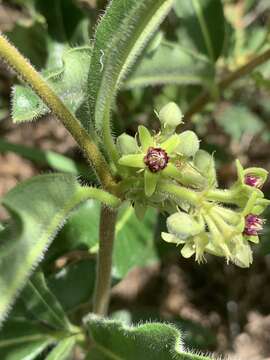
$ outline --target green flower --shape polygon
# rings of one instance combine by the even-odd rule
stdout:
[[[258,234],[262,228],[264,222],[259,216],[265,209],[270,204],[269,200],[258,198],[256,192],[253,193],[243,209],[233,210],[214,203],[206,203],[201,209],[193,211],[192,214],[180,213],[179,212],[169,216],[167,220],[167,226],[169,233],[162,233],[162,238],[167,242],[182,245],[181,253],[183,257],[188,258],[195,255],[195,260],[199,262],[205,261],[205,253],[212,254],[218,256],[225,257],[226,261],[230,261],[240,267],[249,267],[253,259],[250,243],[258,244],[259,240]]]
[[[188,187],[203,188],[207,185],[207,179],[203,177],[190,161],[187,160],[185,155],[179,151],[179,146],[184,149],[186,143],[189,153],[189,157],[193,153],[190,147],[190,135],[188,132],[187,136],[183,136],[176,134],[164,137],[162,134],[157,134],[156,136],[152,136],[145,126],[138,126],[138,138],[139,142],[136,147],[135,147],[133,142],[131,146],[125,146],[129,152],[132,147],[135,153],[131,154],[124,151],[122,156],[119,160],[119,165],[138,169],[137,174],[144,173],[144,187],[146,196],[149,197],[153,195],[156,189],[158,181],[163,178],[170,178]],[[197,151],[198,147],[198,143],[196,142],[195,146]],[[196,139],[192,134],[192,139],[196,141]],[[127,141],[128,140],[127,136],[123,140]]]
[[[264,169],[255,167],[249,168],[244,169],[241,164],[239,160],[236,160],[237,176],[238,178],[231,188],[231,189],[235,194],[235,198],[238,199],[239,206],[245,206],[245,204],[250,198],[251,194],[256,193],[258,198],[264,198],[264,193],[260,189],[266,180],[269,173]]]
[[[150,197],[155,191],[158,180],[162,177],[166,177],[170,176],[174,177],[178,176],[179,171],[173,163],[173,160],[176,156],[175,150],[178,145],[180,140],[177,134],[172,135],[163,142],[159,143],[157,141],[144,126],[139,126],[138,131],[139,144],[140,142],[138,153],[134,154],[123,155],[119,161],[120,165],[129,167],[138,168],[138,173],[144,172],[144,187],[146,196]]]

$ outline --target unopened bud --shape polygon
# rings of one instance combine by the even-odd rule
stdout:
[[[119,150],[122,155],[134,154],[138,152],[138,146],[136,140],[131,136],[125,133],[122,133],[117,139],[117,146]]]
[[[167,219],[167,227],[169,232],[174,235],[180,238],[181,239],[187,239],[188,237],[196,235],[200,233],[203,229],[202,225],[195,221],[191,216],[187,214],[182,212],[178,212],[169,216]]]
[[[245,175],[244,180],[245,184],[250,186],[252,187],[261,188],[263,184],[263,180],[261,178],[250,174],[251,175]]]
[[[161,109],[159,113],[159,119],[164,128],[175,129],[178,125],[182,123],[182,120],[183,116],[181,111],[177,104],[173,102],[170,102]]]
[[[193,131],[188,130],[183,132],[179,135],[180,140],[179,145],[178,145],[176,150],[181,154],[187,157],[192,157],[196,154],[199,149],[200,144],[199,140],[197,136]]]
[[[245,225],[244,234],[250,236],[256,236],[261,232],[263,228],[264,220],[253,214],[250,214],[246,216],[245,221]]]
[[[217,184],[217,180],[216,171],[214,157],[207,152],[203,150],[199,150],[195,155],[194,159],[194,163],[195,167],[199,170],[202,175],[208,179],[208,183],[212,185],[216,185]]]

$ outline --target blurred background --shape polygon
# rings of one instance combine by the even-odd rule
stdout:
[[[196,264],[193,259],[183,259],[175,247],[162,243],[158,235],[165,225],[162,216],[145,224],[145,233],[151,237],[151,229],[156,226],[154,239],[155,261],[141,261],[142,267],[135,267],[123,281],[118,282],[114,288],[110,310],[112,316],[137,322],[160,319],[176,323],[183,331],[187,345],[198,350],[229,354],[237,359],[270,360],[270,226],[269,213],[264,216],[268,221],[265,225],[260,244],[254,247],[254,264],[248,269],[240,269],[233,265],[226,265],[223,259],[208,256],[206,264]],[[216,80],[237,69],[270,45],[270,0],[222,0],[224,18],[224,42],[217,62],[208,67],[197,63],[185,63],[179,68],[182,79],[173,84],[168,80],[165,86],[160,86],[158,80],[150,87],[147,83],[137,85],[142,80],[137,74],[147,70],[147,64],[143,67],[141,58],[115,103],[114,130],[116,135],[125,132],[134,135],[139,123],[158,130],[158,122],[153,110],[158,110],[169,101],[176,101],[185,114],[194,99],[206,88],[212,92],[212,99],[201,111],[186,119],[183,129],[194,129],[200,138],[202,148],[213,153],[217,162],[220,187],[226,187],[235,180],[234,158],[239,158],[244,166],[260,166],[270,171],[270,61],[252,71],[248,76],[243,76],[220,94],[215,87]],[[106,5],[106,1],[84,0],[70,1],[0,0],[0,29],[31,61],[37,69],[44,70],[61,65],[63,51],[70,46],[86,45],[93,36],[96,21]],[[61,124],[48,115],[37,121],[13,124],[11,119],[10,106],[12,88],[19,80],[1,63],[0,68],[0,197],[19,182],[37,174],[59,170],[86,172],[84,160],[75,143]],[[173,11],[162,25],[160,30],[144,53],[144,59],[153,57],[162,42],[167,41],[192,51],[199,50],[200,45],[190,35],[184,20]],[[54,254],[52,263],[46,268],[53,288],[57,278],[53,275],[66,266],[76,268],[77,262],[88,261],[77,254],[67,259],[62,254]],[[177,56],[165,58],[167,64],[173,68],[178,66]],[[71,228],[68,224],[58,237],[64,239]],[[270,181],[263,187],[266,194],[270,199]],[[0,221],[5,221],[7,214],[1,208]],[[83,306],[77,306],[76,313],[84,311]],[[216,22],[217,32],[221,31]]]

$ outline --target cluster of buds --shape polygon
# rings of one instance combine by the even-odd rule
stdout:
[[[137,216],[142,217],[147,206],[155,207],[168,214],[167,223],[168,232],[162,232],[162,238],[167,242],[181,245],[181,254],[187,258],[195,255],[195,259],[200,263],[206,259],[205,254],[208,253],[223,257],[241,267],[248,267],[252,262],[252,254],[250,243],[259,243],[258,235],[262,232],[264,220],[260,216],[270,202],[265,199],[261,189],[267,178],[267,171],[260,168],[243,168],[238,160],[236,161],[237,173],[237,181],[227,190],[218,189],[218,185],[214,160],[213,156],[200,148],[200,142],[196,134],[191,131],[185,131],[179,134],[175,130],[182,122],[182,114],[178,106],[174,103],[170,103],[161,109],[158,115],[161,125],[160,132],[152,134],[143,126],[139,126],[138,133],[135,138],[123,133],[117,141],[121,157],[119,161],[119,171],[128,185],[126,197],[133,202]]]

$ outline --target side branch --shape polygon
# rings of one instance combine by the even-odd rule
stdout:
[[[6,38],[0,33],[0,56],[26,83],[30,85],[52,112],[56,115],[73,137],[84,152],[88,160],[93,166],[104,188],[109,190],[114,188],[115,183],[110,171],[109,167],[103,156],[94,142],[86,131],[81,125],[78,120],[69,110],[60,99],[43,78],[33,67],[20,53],[14,46],[10,44]]]
[[[270,59],[270,49],[265,51],[265,52],[249,61],[248,63],[226,76],[218,82],[217,86],[220,91],[222,91],[225,89],[235,81],[248,74],[252,71],[258,66],[264,63]],[[190,120],[193,115],[201,111],[211,100],[212,96],[209,91],[203,91],[193,102],[190,107],[187,111],[184,116],[185,121]]]

